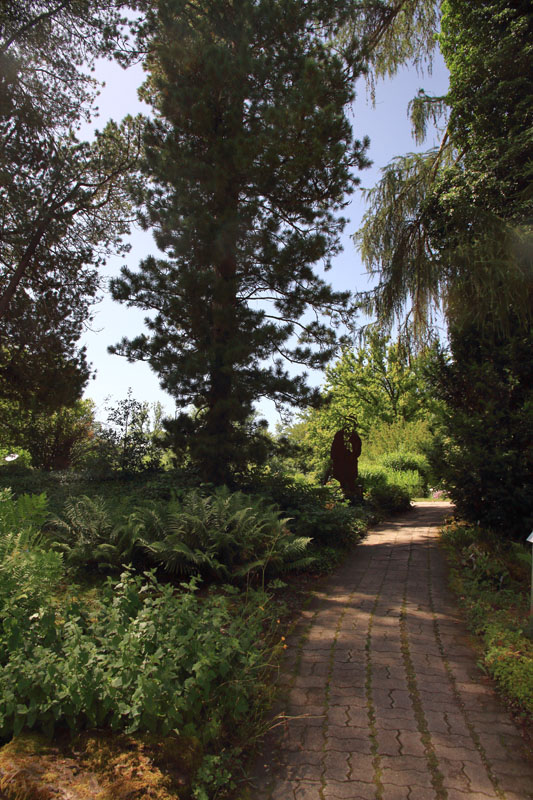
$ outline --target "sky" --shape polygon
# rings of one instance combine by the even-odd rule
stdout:
[[[404,68],[392,79],[380,81],[376,87],[375,104],[371,102],[364,80],[358,81],[356,100],[350,112],[356,138],[371,137],[368,155],[373,165],[359,173],[360,183],[343,215],[349,219],[342,238],[343,252],[336,257],[327,278],[336,290],[362,291],[369,286],[369,280],[351,237],[360,225],[365,206],[362,190],[373,186],[380,177],[380,170],[396,156],[426,148],[437,143],[437,134],[431,134],[422,148],[416,146],[411,134],[411,126],[407,113],[407,104],[422,87],[430,94],[441,95],[447,91],[448,73],[439,53],[435,57],[431,73],[420,74],[413,68]],[[123,336],[131,337],[143,331],[144,311],[123,306],[105,294],[95,307],[93,322],[80,341],[86,346],[88,360],[96,371],[96,377],[89,382],[84,395],[95,402],[97,418],[104,420],[107,416],[106,407],[125,398],[130,387],[135,398],[142,402],[161,402],[168,415],[174,415],[174,400],[160,388],[157,377],[145,363],[130,364],[125,358],[107,353],[108,346],[117,343]],[[99,115],[92,125],[81,130],[80,136],[91,139],[94,129],[101,129],[110,118],[119,121],[127,114],[148,113],[149,108],[137,98],[137,89],[143,80],[143,69],[138,65],[125,70],[111,62],[99,62],[95,76],[105,83],[98,101]],[[103,270],[103,278],[118,275],[123,264],[135,270],[142,258],[158,252],[150,232],[135,230],[130,237],[131,251],[126,256],[110,258]],[[272,403],[262,400],[257,409],[268,421],[272,429],[280,420]],[[311,385],[321,385],[324,376],[316,371],[309,375]]]

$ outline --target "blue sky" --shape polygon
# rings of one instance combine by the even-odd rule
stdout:
[[[356,190],[344,215],[350,219],[343,236],[344,251],[334,260],[328,279],[335,289],[362,290],[369,286],[368,277],[350,237],[359,227],[365,207],[361,189],[373,186],[380,176],[380,171],[394,156],[418,150],[411,135],[411,127],[407,114],[407,104],[422,86],[429,94],[441,95],[446,92],[448,81],[447,69],[437,53],[431,74],[418,74],[414,68],[403,68],[394,79],[382,81],[377,84],[374,106],[370,101],[364,81],[359,81],[357,96],[352,111],[352,121],[357,138],[369,135],[371,142],[368,154],[374,165],[360,173],[361,187]],[[106,397],[112,403],[124,398],[131,386],[134,397],[140,401],[160,401],[169,415],[174,413],[174,400],[160,389],[157,377],[145,363],[129,364],[123,357],[107,354],[107,347],[117,342],[124,336],[133,336],[143,329],[143,312],[125,307],[104,296],[94,310],[94,321],[81,340],[87,348],[88,359],[96,370],[96,378],[88,383],[85,395],[95,401],[99,418],[105,419]],[[97,102],[101,113],[92,127],[101,129],[110,118],[118,121],[128,114],[149,111],[137,98],[137,89],[144,77],[139,65],[125,71],[115,64],[103,62],[98,65],[96,77],[106,83]],[[108,277],[118,274],[123,263],[134,269],[143,257],[158,252],[151,235],[139,230],[131,235],[131,252],[124,258],[109,259],[103,274]],[[272,404],[263,401],[258,408],[273,428],[280,421]],[[322,381],[321,373],[315,373],[310,376],[310,382],[318,386]],[[430,137],[423,149],[436,143],[436,136]],[[86,128],[80,133],[88,138],[91,130]]]

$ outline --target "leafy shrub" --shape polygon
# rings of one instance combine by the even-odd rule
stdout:
[[[108,503],[100,496],[90,497],[83,495],[75,499],[67,499],[61,517],[56,516],[47,522],[45,530],[52,549],[65,555],[66,564],[74,567],[108,569],[117,569],[131,562],[136,541],[128,528],[118,523],[118,511],[111,515]]]
[[[392,484],[382,484],[378,483],[365,490],[365,497],[378,511],[383,510],[389,512],[399,512],[408,510],[410,507],[410,493],[405,489],[399,486]]]
[[[140,508],[131,514],[127,525],[152,560],[171,573],[181,575],[200,574],[212,579],[228,581],[249,579],[259,575],[278,574],[308,566],[312,560],[304,554],[310,539],[292,534],[287,527],[288,520],[280,518],[280,512],[260,499],[253,499],[240,492],[231,493],[223,486],[207,497],[196,491],[186,493],[181,500],[174,500],[162,514],[155,508]]]
[[[468,626],[482,638],[484,650],[482,662],[512,702],[533,714],[533,643],[524,636],[523,630],[528,618],[529,582],[531,567],[531,555],[522,544],[511,542],[477,526],[454,522],[444,529],[442,539],[452,566],[452,584],[464,609]]]
[[[224,487],[207,496],[198,491],[186,492],[169,503],[140,504],[129,513],[111,513],[109,502],[100,497],[91,498],[84,496],[66,502],[62,516],[54,518],[46,528],[53,549],[65,554],[67,564],[76,567],[97,567],[101,569],[117,569],[129,563],[139,564],[146,560],[177,576],[200,575],[210,580],[236,582],[274,575],[308,566],[312,560],[305,552],[310,539],[292,534],[287,527],[287,522],[274,507],[238,492],[232,494]]]
[[[23,496],[14,501],[9,490],[1,490],[0,495],[0,647],[10,649],[23,643],[28,619],[39,613],[42,606],[63,576],[62,557],[58,554],[45,551],[39,547],[40,534],[39,528],[47,513],[45,495],[31,497]]]
[[[99,609],[90,616],[78,603],[70,603],[57,612],[46,602],[34,615],[16,614],[18,637],[1,629],[0,679],[3,689],[0,699],[0,736],[6,738],[19,733],[23,727],[40,729],[50,734],[57,723],[68,724],[72,729],[105,725],[115,730],[160,732],[164,735],[172,730],[198,737],[206,747],[247,720],[255,701],[267,660],[262,633],[270,612],[265,610],[267,599],[263,594],[249,593],[248,601],[236,614],[234,597],[219,595],[199,599],[192,582],[182,594],[175,595],[172,586],[158,584],[151,572],[142,577],[125,571],[118,582],[108,580]]]
[[[380,458],[380,464],[396,472],[417,472],[419,476],[418,482],[423,496],[427,493],[430,474],[429,462],[425,456],[419,453],[406,451],[394,451],[385,455]]]
[[[280,474],[256,475],[246,487],[246,491],[254,492],[280,508],[282,513],[290,518],[289,527],[298,536],[310,537],[315,545],[339,547],[345,547],[353,544],[361,538],[367,526],[368,516],[364,508],[348,506],[339,489],[329,485],[321,486],[292,479]]]

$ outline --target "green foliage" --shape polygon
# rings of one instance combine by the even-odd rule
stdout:
[[[65,564],[71,567],[83,569],[117,570],[122,566],[131,562],[136,541],[134,532],[120,524],[120,507],[113,506],[111,511],[110,505],[100,496],[91,497],[83,496],[68,499],[65,503],[61,517],[54,517],[47,522],[44,531],[50,547],[55,551],[63,553],[65,557]]]
[[[40,529],[47,516],[47,500],[45,494],[33,496],[24,495],[14,500],[10,490],[0,490],[0,641],[2,647],[11,646],[23,640],[25,627],[19,628],[22,619],[24,627],[31,614],[38,613],[42,604],[63,576],[62,558],[59,554],[48,552],[40,547]]]
[[[399,420],[391,424],[384,422],[376,424],[369,432],[363,443],[363,452],[362,457],[364,461],[381,463],[382,459],[390,453],[401,451],[415,452],[422,455],[431,447],[434,437],[434,399],[433,397],[431,414],[412,421]]]
[[[421,339],[440,309],[450,323],[458,325],[475,320],[482,329],[487,320],[510,333],[517,317],[523,322],[531,319],[531,234],[532,196],[530,191],[532,154],[531,135],[532,112],[530,70],[531,61],[532,19],[528,1],[488,0],[476,3],[448,0],[442,3],[442,23],[438,41],[450,72],[450,87],[446,98],[430,98],[422,94],[413,103],[419,137],[426,122],[445,101],[449,109],[449,122],[440,147],[422,154],[411,154],[397,158],[383,172],[382,181],[368,193],[370,205],[358,238],[368,271],[380,278],[377,287],[364,295],[367,310],[375,312],[383,323],[391,324],[395,318]]]
[[[163,406],[159,403],[141,402],[135,399],[130,388],[125,399],[108,408],[107,423],[94,423],[91,437],[75,449],[74,460],[76,468],[89,475],[101,478],[109,478],[120,474],[129,477],[139,473],[160,470],[163,464],[165,453],[163,445]]]
[[[0,447],[0,474],[7,475],[15,473],[24,472],[32,467],[31,457],[30,453],[21,447]],[[17,455],[17,458],[12,460],[10,456]]]
[[[332,486],[321,486],[311,483],[299,482],[280,473],[274,474],[256,475],[254,480],[247,485],[246,490],[259,495],[276,504],[290,519],[289,527],[298,536],[311,537],[314,546],[346,547],[354,544],[361,538],[366,528],[368,520],[365,510],[360,507],[351,507],[347,505],[340,491]]]
[[[18,402],[0,401],[1,416],[0,421],[0,436],[3,442],[14,448],[23,448],[30,454],[32,466],[38,469],[51,470],[67,469],[75,459],[76,453],[88,443],[93,435],[94,423],[94,403],[90,400],[78,400],[67,407],[63,406],[51,411],[41,407],[29,408]]]
[[[253,499],[239,492],[231,493],[224,487],[207,496],[195,491],[185,494],[181,500],[172,502],[163,514],[154,509],[139,509],[131,514],[126,526],[140,536],[140,545],[153,561],[172,574],[184,575],[199,574],[211,579],[227,581],[248,581],[260,576],[264,584],[265,575],[273,575],[308,566],[312,560],[304,553],[310,541],[308,537],[294,536],[287,527],[288,519],[282,519],[279,512],[261,500]]]
[[[302,449],[301,461],[303,466],[311,467],[318,478],[326,471],[334,435],[340,428],[355,425],[362,440],[362,460],[374,460],[390,450],[421,448],[431,440],[430,423],[434,404],[428,393],[422,369],[430,353],[413,357],[397,342],[391,342],[390,337],[379,333],[376,329],[370,329],[364,343],[357,351],[345,350],[339,360],[326,370],[326,382],[322,391],[324,402],[323,407],[308,411],[302,421],[281,432]]]
[[[137,577],[124,572],[119,581],[107,582],[98,608],[89,612],[73,601],[57,611],[46,603],[32,616],[17,614],[18,637],[8,643],[4,631],[1,635],[0,673],[3,681],[0,702],[0,736],[6,738],[26,727],[51,732],[58,723],[67,724],[73,729],[106,725],[114,730],[159,732],[164,735],[175,729],[182,735],[198,737],[206,749],[222,739],[231,739],[236,726],[244,726],[255,709],[268,659],[262,634],[270,612],[264,610],[268,599],[262,594],[249,593],[247,602],[235,613],[235,598],[218,595],[199,599],[193,582],[178,596],[170,585],[159,585],[151,573]]]
[[[381,459],[381,464],[386,467],[398,471],[417,471],[423,477],[427,476],[429,469],[429,465],[426,457],[420,453],[405,451],[395,451],[385,454]]]
[[[533,508],[531,432],[533,421],[533,333],[516,325],[514,336],[507,336],[486,326],[484,332],[473,325],[451,330],[450,343],[453,359],[442,352],[428,372],[434,393],[444,402],[441,414],[441,432],[430,455],[432,465],[462,518],[470,522],[479,522],[506,537],[518,537],[530,531],[533,524]]]
[[[399,512],[409,510],[411,498],[422,494],[420,487],[420,477],[418,473],[400,472],[377,466],[361,467],[360,474],[364,491],[364,497],[375,509],[378,513]]]
[[[77,345],[99,286],[97,270],[109,252],[121,251],[120,238],[127,230],[131,215],[125,192],[125,176],[134,166],[139,144],[129,120],[120,127],[112,122],[90,142],[79,142],[75,135],[82,120],[89,120],[98,85],[90,74],[96,59],[114,54],[123,24],[118,3],[96,0],[79,3],[49,3],[44,0],[3,2],[0,11],[0,72],[3,78],[0,105],[0,238],[2,245],[0,256],[0,397],[19,402],[25,407],[57,409],[78,399],[91,372],[83,349]],[[121,45],[123,63],[132,56]]]
[[[112,351],[149,363],[183,412],[168,425],[177,449],[187,449],[205,479],[221,486],[250,461],[256,461],[255,440],[247,426],[255,401],[265,396],[277,403],[302,407],[319,399],[302,374],[292,377],[283,359],[305,367],[321,368],[335,352],[337,322],[349,320],[349,292],[336,292],[315,272],[314,265],[323,262],[327,268],[339,248],[339,235],[346,221],[338,215],[355,183],[354,168],[366,166],[366,143],[355,140],[347,112],[354,95],[354,80],[362,68],[355,43],[338,44],[331,41],[352,14],[352,2],[317,0],[310,6],[297,0],[245,0],[232,7],[210,0],[200,6],[180,0],[162,0],[156,5],[147,4],[147,80],[141,92],[156,112],[145,123],[145,186],[134,196],[143,210],[143,223],[152,229],[165,258],[148,257],[136,273],[126,267],[110,286],[116,300],[152,312],[147,332],[118,344]]]
[[[493,676],[506,696],[520,709],[533,714],[533,643],[524,636],[523,630],[528,618],[529,585],[531,570],[531,553],[529,547],[522,543],[509,542],[484,529],[465,524],[453,523],[444,528],[442,541],[452,566],[452,584],[465,611],[469,626],[483,639],[483,663],[488,672]]]
[[[295,535],[288,528],[289,519],[283,519],[274,507],[239,492],[232,493],[223,487],[208,495],[195,490],[181,493],[181,497],[165,503],[132,504],[112,504],[99,496],[92,498],[85,496],[67,500],[62,513],[47,524],[45,531],[51,547],[64,554],[66,564],[79,569],[96,568],[109,571],[130,563],[140,566],[147,561],[160,567],[173,576],[202,576],[210,581],[245,582],[264,581],[268,577],[309,566],[313,560],[306,552],[310,540],[309,536]]]

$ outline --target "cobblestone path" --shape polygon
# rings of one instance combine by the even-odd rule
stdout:
[[[447,587],[444,559],[436,544],[436,529],[449,509],[446,503],[417,503],[415,511],[374,529],[335,574],[330,576],[303,614],[290,640],[282,678],[287,692],[282,709],[288,718],[270,731],[256,765],[251,793],[252,800],[412,800],[523,800],[533,797],[533,764],[527,760],[518,730],[477,667],[475,655]]]

